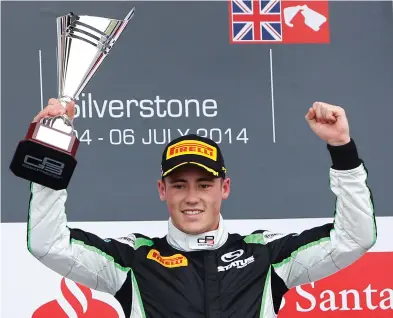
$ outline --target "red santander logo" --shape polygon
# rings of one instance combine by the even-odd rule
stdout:
[[[308,318],[345,318],[389,318],[393,317],[393,252],[370,252],[350,266],[331,276],[310,284],[303,285],[289,291],[285,296],[278,318]]]
[[[76,284],[76,285],[85,297],[87,302],[87,306],[83,306],[79,300],[73,294],[66,284],[64,277],[61,282],[61,291],[65,299],[75,312],[78,318],[96,318],[100,317],[111,318],[120,318],[116,310],[108,304],[99,300],[92,298],[92,293],[90,289],[80,284]],[[56,300],[53,300],[40,307],[33,313],[32,318],[70,318],[66,311]]]

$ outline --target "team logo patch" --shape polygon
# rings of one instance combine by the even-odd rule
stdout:
[[[177,156],[191,154],[198,155],[206,157],[215,161],[217,160],[217,150],[216,148],[205,143],[200,141],[192,141],[186,140],[188,141],[181,141],[169,147],[168,148],[166,156],[166,159],[170,159]]]
[[[217,268],[218,272],[221,272],[229,270],[233,268],[239,269],[243,268],[252,263],[255,261],[254,256],[251,256],[245,259],[238,259],[244,254],[244,250],[240,249],[240,250],[233,251],[222,255],[221,260],[229,265],[219,266]]]
[[[179,267],[188,266],[188,259],[184,256],[180,254],[176,254],[171,256],[161,256],[160,252],[156,250],[153,249],[148,253],[147,258],[153,260],[157,262],[163,266],[169,268],[174,268]]]
[[[235,251],[234,251],[226,253],[227,254],[222,255],[221,259],[225,262],[230,262],[235,260],[240,257],[244,254],[244,250],[240,249]]]

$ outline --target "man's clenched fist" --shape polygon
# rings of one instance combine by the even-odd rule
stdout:
[[[349,126],[344,109],[338,106],[332,105],[322,102],[315,102],[308,112],[305,117],[313,132],[323,140],[329,144],[329,145],[336,146],[344,145],[350,141]]]

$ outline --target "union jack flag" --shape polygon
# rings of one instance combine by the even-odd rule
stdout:
[[[230,3],[232,40],[233,42],[244,41],[261,42],[265,41],[274,42],[281,42],[283,38],[282,33],[281,0],[269,0],[265,1],[259,0],[231,0]]]

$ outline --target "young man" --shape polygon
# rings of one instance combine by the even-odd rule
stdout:
[[[332,275],[357,260],[373,246],[376,240],[376,227],[371,194],[366,184],[367,175],[363,163],[359,157],[354,142],[350,137],[348,123],[344,110],[340,107],[317,102],[306,113],[306,120],[316,135],[326,142],[332,159],[332,166],[330,170],[331,189],[336,195],[336,209],[332,223],[310,229],[300,233],[279,234],[261,230],[244,236],[227,232],[221,214],[221,202],[230,195],[230,181],[227,177],[223,157],[219,147],[211,140],[193,135],[189,135],[172,141],[165,149],[162,156],[162,178],[157,182],[160,199],[167,202],[170,217],[168,223],[168,235],[162,238],[152,238],[136,233],[121,238],[103,239],[91,233],[67,227],[65,205],[67,194],[66,190],[56,191],[32,183],[28,227],[28,250],[42,263],[61,275],[94,289],[112,294],[120,302],[126,317],[196,317],[258,317],[271,318],[277,315],[283,295],[291,288]],[[50,99],[49,104],[34,120],[66,113],[72,119],[75,107],[71,103],[65,110],[56,100]]]

